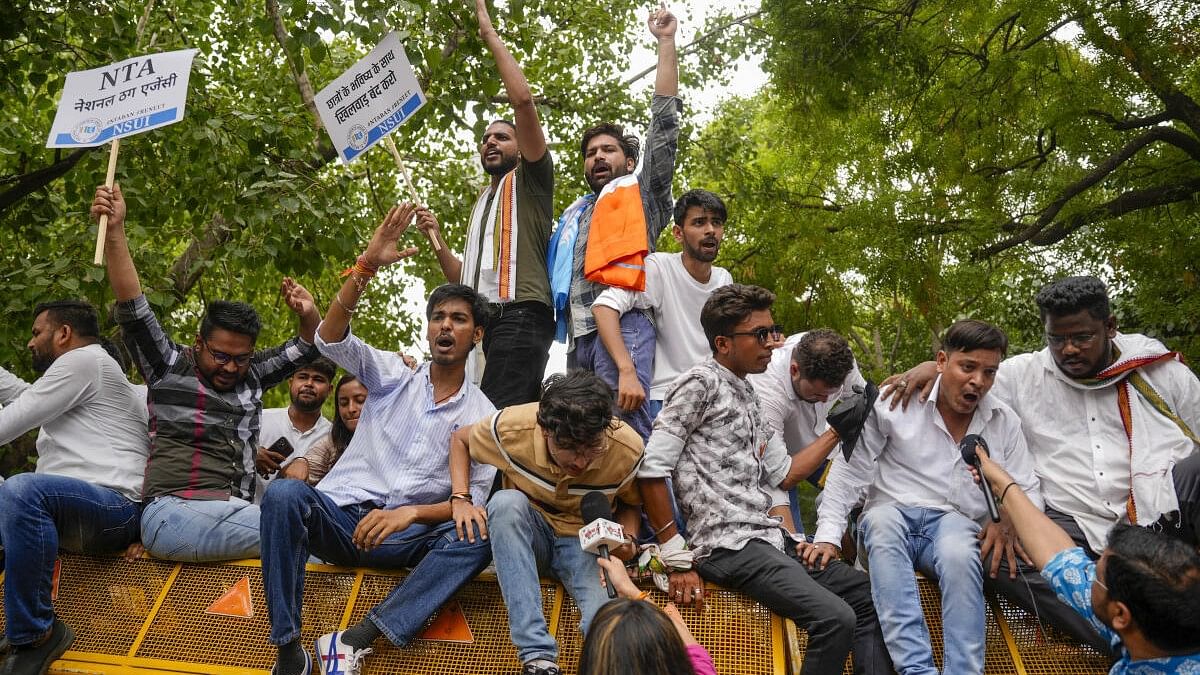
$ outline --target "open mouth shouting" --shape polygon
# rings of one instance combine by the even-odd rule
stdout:
[[[434,343],[436,349],[438,353],[447,354],[451,353],[455,346],[455,341],[453,336],[448,333],[442,333],[437,338]]]

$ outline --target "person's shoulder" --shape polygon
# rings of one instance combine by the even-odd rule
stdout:
[[[261,413],[261,419],[264,423],[269,420],[274,421],[288,416],[288,407],[282,407],[280,408],[264,408]]]
[[[717,266],[713,266],[712,271],[712,277],[713,285],[717,287],[732,284],[733,280],[731,273],[726,268]]]
[[[644,454],[644,443],[641,437],[630,425],[614,417],[616,425],[610,432],[610,464],[616,464],[625,470],[639,459]]]
[[[111,362],[112,369],[119,370],[119,366],[105,350],[99,344],[91,344],[68,351],[56,358],[48,369],[46,373],[57,375],[61,373],[71,377],[86,378],[94,379]]]
[[[498,411],[495,417],[495,424],[498,431],[502,433],[526,433],[537,427],[537,420],[538,402],[532,402],[523,404],[508,406]]]

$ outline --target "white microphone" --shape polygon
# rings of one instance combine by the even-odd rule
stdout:
[[[586,524],[580,529],[578,534],[582,550],[609,559],[609,549],[619,547],[625,543],[624,529],[621,525],[611,520],[612,512],[607,498],[600,491],[593,491],[584,495],[581,501],[581,514]],[[604,570],[604,575],[609,597],[616,598],[616,590]]]

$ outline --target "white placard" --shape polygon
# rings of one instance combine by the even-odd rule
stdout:
[[[136,134],[177,122],[184,117],[190,71],[196,48],[135,57],[100,68],[68,74],[46,147],[88,147],[100,145],[113,139]]]
[[[409,118],[427,102],[397,35],[392,31],[367,55],[317,94],[316,103],[322,121],[343,164],[352,161]]]

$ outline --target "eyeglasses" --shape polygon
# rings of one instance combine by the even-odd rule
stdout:
[[[1093,582],[1094,584],[1098,585],[1105,590],[1106,594],[1108,592],[1108,588],[1106,584],[1101,580],[1098,574],[1094,577]]]
[[[598,444],[573,444],[569,443],[565,444],[560,442],[552,436],[548,437],[553,441],[551,447],[559,452],[578,458],[582,458],[590,462],[594,461],[605,455],[609,449],[610,445],[610,440],[607,434],[604,435]]]
[[[250,363],[254,353],[249,353],[237,355],[232,355],[212,349],[206,340],[202,340],[203,345],[217,364],[223,366],[232,361],[239,367],[243,367]]]
[[[784,336],[784,328],[778,324],[768,327],[763,327],[753,331],[733,332],[728,334],[727,337],[746,336],[752,336],[756,338],[761,346],[767,346],[769,343],[782,341]]]
[[[1069,341],[1076,349],[1084,349],[1091,345],[1099,333],[1078,333],[1069,336],[1045,334],[1045,339],[1047,343],[1051,348],[1060,349]]]

